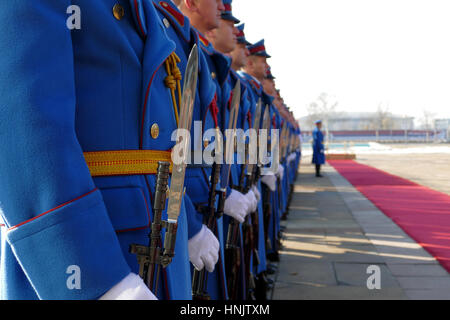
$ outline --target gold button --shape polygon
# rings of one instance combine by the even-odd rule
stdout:
[[[209,143],[209,141],[205,140],[204,141],[204,148],[206,149],[208,147]]]
[[[159,135],[159,128],[158,124],[154,123],[151,127],[150,134],[151,132],[151,136],[153,139],[157,139]]]
[[[124,16],[125,12],[124,13],[124,9],[120,4],[116,4],[115,6],[114,4],[113,11],[114,16],[117,20],[121,20]]]
[[[216,73],[215,72],[211,72],[211,76],[213,80],[214,79],[216,78]]]

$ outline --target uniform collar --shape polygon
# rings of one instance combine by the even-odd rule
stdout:
[[[183,14],[171,1],[161,1],[153,0],[153,2],[158,11],[162,13],[166,19],[168,19],[170,23],[176,31],[186,42],[190,42],[191,38],[191,27],[189,19],[185,16]]]

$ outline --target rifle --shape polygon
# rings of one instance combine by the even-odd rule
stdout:
[[[239,272],[242,262],[240,247],[240,235],[239,222],[235,219],[231,219],[228,230],[226,243],[225,250],[225,263],[227,278],[227,283],[228,293],[230,300],[237,300],[238,294],[238,288]],[[242,169],[240,177],[239,186],[245,177],[244,173],[244,169]],[[241,191],[239,187],[234,187],[237,191]]]
[[[269,237],[268,229],[270,221],[272,215],[271,194],[271,190],[265,185],[263,185],[262,188],[263,205],[264,225],[264,235],[266,246],[266,250],[271,250],[272,246]],[[269,105],[266,105],[263,118],[263,125],[262,130],[269,130],[271,122],[269,111]],[[271,145],[269,140],[268,144]],[[270,145],[269,149],[270,150]]]
[[[205,223],[210,230],[215,231],[216,227],[216,210],[215,206],[216,198],[216,190],[219,179],[221,165],[216,162],[214,162],[212,166],[211,180],[210,183],[211,185],[209,193],[208,203],[207,207],[202,210],[205,215]],[[207,272],[204,267],[201,271],[194,269],[192,286],[193,298],[195,300],[210,300],[210,297],[207,291],[208,272]]]
[[[154,212],[154,216],[149,236],[150,240],[149,246],[145,246],[134,244],[130,245],[130,253],[136,254],[139,265],[139,274],[146,284],[149,289],[156,294],[158,290],[159,276],[159,267],[156,276],[155,275],[156,266],[163,264],[161,253],[161,231],[163,226],[162,213],[165,209],[167,189],[170,169],[170,163],[158,161],[157,178],[154,204],[153,208]]]
[[[170,163],[166,162],[159,162],[158,165],[155,198],[153,206],[154,210],[154,216],[149,236],[150,240],[149,246],[145,246],[136,244],[131,244],[129,248],[130,253],[136,254],[139,265],[139,274],[144,280],[147,285],[157,296],[160,271],[161,267],[166,268],[172,261],[175,254],[175,248],[178,224],[177,224],[184,192],[184,185],[185,173],[189,143],[189,139],[183,136],[184,130],[190,131],[198,76],[198,64],[199,58],[197,45],[194,45],[191,51],[186,68],[182,98],[180,102],[180,118],[178,124],[178,129],[183,129],[178,131],[177,144],[174,149],[177,153],[172,152],[173,167],[172,171],[170,191],[170,197],[167,212],[168,220],[162,220],[162,213],[165,209],[167,190],[170,168]],[[166,229],[163,248],[161,233],[162,228]]]
[[[237,300],[237,286],[239,270],[242,261],[240,249],[240,235],[239,222],[234,219],[230,223],[227,236],[226,248],[227,276],[227,282],[229,290],[230,299]],[[251,217],[247,216],[243,224],[244,242],[244,254],[245,278],[247,285],[247,290],[246,294],[249,300],[256,300],[255,295],[255,288],[256,286],[254,276],[250,269],[251,251],[255,252],[255,259],[259,265],[259,258],[256,242],[254,237],[257,230],[254,225],[258,220],[258,213],[256,209],[256,213],[252,213]],[[239,184],[233,188],[244,194],[248,193],[255,180],[255,176],[254,165],[248,163],[249,153],[248,143],[245,147],[245,162],[241,167]],[[254,128],[256,123],[259,126],[261,111],[261,101],[259,101],[256,109],[256,113],[254,123],[249,126]]]
[[[238,116],[241,92],[240,81],[238,80],[233,90],[233,97],[231,103],[230,118],[229,116],[228,129],[232,129],[232,137],[227,138],[226,154],[227,160],[225,164],[221,165],[215,162],[213,163],[210,186],[211,184],[208,206],[204,211],[206,220],[206,224],[213,232],[216,228],[216,219],[220,218],[223,214],[226,194],[230,172],[230,160],[228,158],[233,156],[233,153],[230,154],[234,140],[234,133]],[[196,300],[209,300],[210,298],[207,292],[207,280],[208,274],[204,268],[202,271],[194,270],[192,290],[193,292],[193,298]],[[215,203],[216,195],[219,195],[217,210],[215,208]],[[219,179],[220,178],[220,191],[216,190]],[[220,133],[218,128],[216,128],[216,137],[218,137]],[[225,253],[227,256],[227,251]]]

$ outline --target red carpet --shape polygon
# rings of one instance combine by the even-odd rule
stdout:
[[[351,160],[333,160],[328,162],[359,191],[389,217],[412,238],[437,259],[446,270],[450,272],[450,196],[369,166],[361,164]]]

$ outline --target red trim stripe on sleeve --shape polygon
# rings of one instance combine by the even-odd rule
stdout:
[[[22,222],[14,226],[9,228],[8,231],[10,231],[41,217],[54,211],[67,205],[91,194],[98,190],[97,188],[96,188],[91,191],[85,194],[74,199],[64,203],[56,207],[38,215],[32,218]]]

